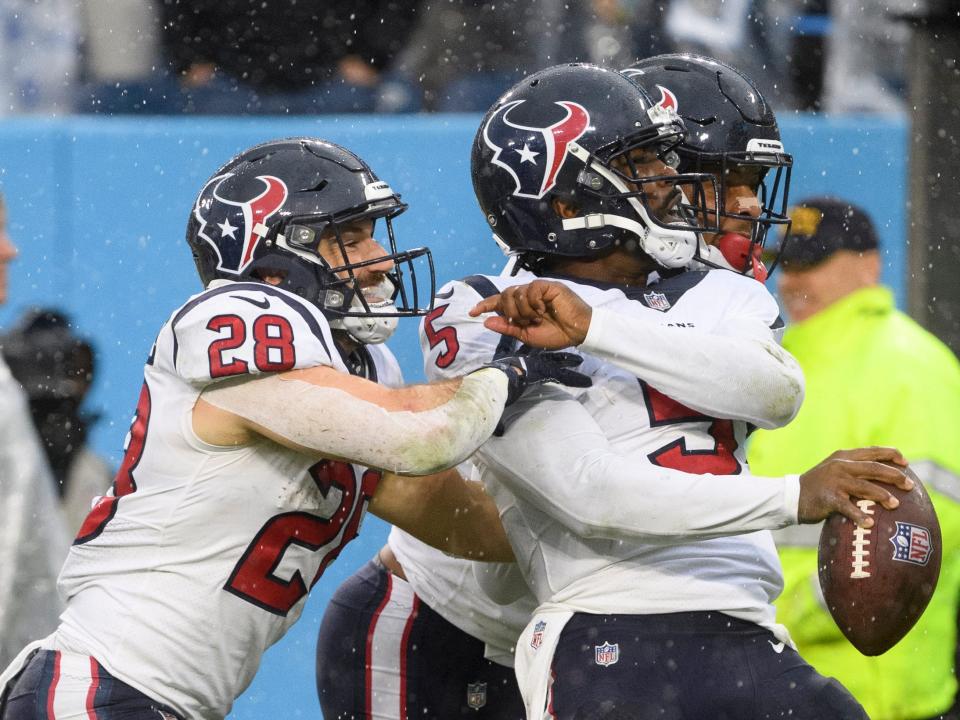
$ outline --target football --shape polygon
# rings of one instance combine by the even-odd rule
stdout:
[[[915,486],[910,492],[889,488],[900,501],[899,507],[889,511],[874,501],[858,500],[857,505],[874,518],[874,526],[868,529],[860,528],[842,515],[834,514],[825,523],[819,540],[818,569],[820,585],[830,613],[845,636],[865,656],[879,655],[890,649],[912,628],[923,612],[935,589],[941,565],[941,531],[933,505],[921,482],[908,467],[905,473],[914,480]]]

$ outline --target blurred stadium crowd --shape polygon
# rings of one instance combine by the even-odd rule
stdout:
[[[912,4],[910,0],[435,0],[330,0],[311,2],[276,0],[8,0],[0,4],[0,58],[9,70],[0,80],[0,116],[28,113],[167,114],[279,114],[369,112],[472,112],[485,110],[503,88],[537,68],[574,59],[621,68],[639,57],[676,50],[700,52],[734,63],[756,79],[778,109],[884,112],[902,109],[908,26],[896,18]]]

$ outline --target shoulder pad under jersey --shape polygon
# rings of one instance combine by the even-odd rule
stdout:
[[[530,278],[475,275],[446,283],[434,297],[434,308],[421,322],[420,339],[426,377],[430,380],[459,376],[474,370],[497,357],[512,353],[518,344],[513,339],[488,330],[483,324],[484,317],[469,317],[469,310],[483,298],[497,293],[503,288],[519,283],[528,282]]]
[[[723,298],[733,312],[742,315],[751,316],[763,321],[773,331],[781,331],[784,325],[777,302],[765,285],[748,276],[725,270],[710,270],[707,275],[715,290],[711,291],[715,297]]]

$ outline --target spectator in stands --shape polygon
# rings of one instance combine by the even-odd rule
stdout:
[[[829,0],[830,22],[827,33],[823,83],[824,94],[822,109],[828,112],[892,112],[907,110],[904,98],[910,29],[908,24],[896,19],[896,15],[905,13],[917,7],[915,0]]]
[[[0,67],[4,68],[0,76],[0,115],[27,113],[64,114],[72,113],[78,54],[77,10],[74,0],[4,0],[0,5]]]
[[[350,0],[328,0],[324,2],[265,2],[258,0],[163,0],[164,44],[168,61],[180,79],[187,112],[227,114],[345,112],[366,112],[374,110],[381,71],[403,45],[416,8],[413,0],[370,0],[361,4]]]
[[[545,55],[560,51],[560,39],[565,36],[567,8],[561,0],[425,0],[419,9],[418,20],[408,42],[391,68],[393,77],[406,79],[407,84],[422,95],[424,106],[430,110],[464,112],[485,111],[497,97],[519,79],[552,60]]]
[[[169,114],[179,112],[181,105],[179,85],[162,61],[160,0],[80,0],[77,5],[81,34],[81,82],[77,88],[76,111],[103,114]]]
[[[68,530],[72,534],[76,533],[91,508],[93,498],[105,493],[112,478],[112,472],[105,462],[86,445],[88,427],[97,419],[82,410],[83,402],[92,383],[95,368],[93,347],[87,340],[74,334],[67,316],[53,309],[37,308],[26,313],[13,330],[0,338],[0,350],[13,375],[26,392],[34,423],[40,435],[53,476]]]
[[[836,198],[811,198],[792,210],[793,236],[783,249],[778,286],[783,305],[793,324],[785,333],[783,344],[798,360],[806,376],[806,396],[798,416],[785,428],[754,433],[748,456],[752,470],[760,476],[801,471],[828,448],[873,445],[897,445],[925,484],[938,512],[944,540],[943,564],[937,591],[917,625],[899,644],[880,657],[863,657],[843,636],[825,608],[817,580],[818,525],[781,531],[778,539],[786,586],[777,604],[778,620],[787,626],[800,651],[821,674],[834,676],[857,697],[873,720],[915,720],[938,717],[953,705],[958,685],[954,674],[960,569],[960,362],[945,345],[895,308],[891,291],[879,284],[881,259],[874,225],[861,208]]]
[[[3,520],[0,524],[0,665],[5,666],[30,638],[49,633],[54,628],[62,606],[55,588],[57,575],[68,548],[67,536],[56,500],[53,481],[31,420],[25,394],[0,357],[0,505],[3,509]],[[0,196],[0,303],[7,301],[7,266],[15,258],[17,251],[6,231],[6,209]]]
[[[793,107],[793,98],[788,80],[792,64],[807,58],[791,58],[788,53],[796,17],[801,11],[798,3],[806,4],[807,0],[673,0],[665,5],[657,2],[657,8],[664,15],[663,24],[667,43],[672,44],[674,52],[690,52],[710,56],[734,65],[756,80],[764,95],[775,108]]]
[[[647,57],[668,51],[671,47],[663,42],[663,5],[655,0],[591,0],[591,2],[568,6],[566,24],[568,35],[564,42],[564,49],[568,54],[580,44],[584,45],[584,51],[578,59],[596,64],[619,69],[630,65],[639,57]],[[572,39],[569,35],[579,34],[580,38]],[[561,56],[561,60],[573,59]]]

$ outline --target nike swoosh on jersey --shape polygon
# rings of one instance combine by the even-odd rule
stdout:
[[[251,304],[262,309],[267,309],[270,307],[270,303],[269,299],[265,298],[259,301],[249,297],[243,296],[231,296],[231,297],[249,302]]]
[[[783,651],[785,646],[785,642],[781,641],[777,643],[775,643],[769,639],[768,642],[776,653],[780,655]]]

